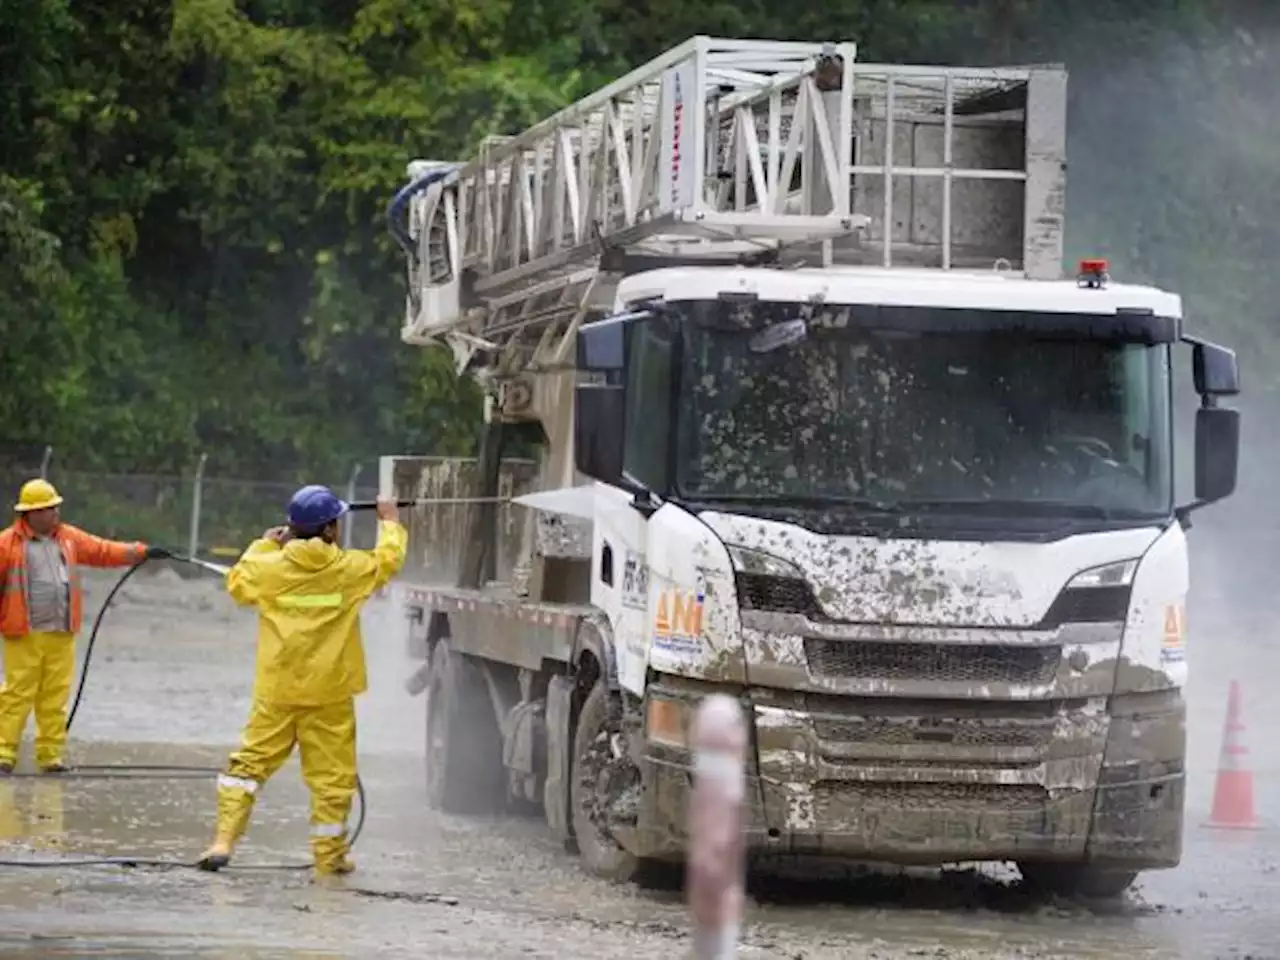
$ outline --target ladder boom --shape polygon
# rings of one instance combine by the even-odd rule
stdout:
[[[514,137],[489,137],[469,163],[447,164],[417,161],[387,214],[409,261],[410,290],[402,339],[412,344],[449,343],[461,372],[482,352],[492,372],[510,374],[565,359],[568,339],[586,314],[609,308],[619,278],[647,265],[808,261],[942,267],[1003,265],[1040,278],[1060,271],[1064,182],[1065,71],[1060,68],[967,68],[860,64],[853,43],[824,44],[695,37]]]

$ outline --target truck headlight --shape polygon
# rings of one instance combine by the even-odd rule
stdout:
[[[1067,589],[1085,589],[1115,587],[1127,587],[1131,585],[1139,563],[1139,559],[1129,559],[1086,569],[1076,574],[1067,585]]]
[[[1070,623],[1123,623],[1127,618],[1133,582],[1139,563],[1138,558],[1112,562],[1080,571],[1070,579],[1042,620],[1041,627],[1047,629]]]
[[[809,584],[798,566],[791,562],[764,552],[733,544],[726,544],[735,572],[735,582],[740,608],[765,612],[801,614],[816,618],[822,616]]]
[[[791,562],[764,552],[733,544],[726,544],[735,572],[743,574],[751,574],[797,580],[803,580],[803,575],[798,567]]]

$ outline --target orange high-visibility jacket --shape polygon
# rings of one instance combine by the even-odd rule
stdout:
[[[105,567],[130,566],[145,560],[146,546],[142,543],[125,543],[105,540],[62,522],[52,534],[59,544],[67,569],[69,584],[69,628],[72,633],[79,631],[82,615],[81,588],[77,566]],[[11,638],[23,636],[30,632],[29,612],[27,608],[26,545],[34,534],[22,519],[0,532],[0,635]]]

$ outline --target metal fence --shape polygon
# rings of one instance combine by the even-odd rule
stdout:
[[[300,484],[289,481],[263,481],[218,476],[202,456],[189,471],[178,475],[108,473],[77,469],[74,460],[64,460],[48,448],[35,454],[0,456],[0,496],[12,504],[24,482],[42,475],[54,483],[65,500],[62,513],[66,521],[98,535],[114,539],[140,540],[199,556],[218,559],[238,556],[247,544],[267,528],[283,523],[288,500]],[[320,478],[318,482],[328,482],[338,495],[357,500],[370,500],[378,496],[376,464],[356,464],[346,478]],[[376,519],[371,511],[351,514],[344,523],[344,546],[370,549],[376,538]]]

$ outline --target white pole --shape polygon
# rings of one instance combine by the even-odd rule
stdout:
[[[201,517],[203,477],[208,454],[201,453],[194,478],[187,554],[191,557],[197,557]]]
[[[346,499],[349,503],[355,501],[358,479],[362,471],[362,464],[357,461],[353,466],[348,482]],[[349,515],[343,525],[343,548],[350,550],[353,526],[353,518]]]
[[[48,479],[48,473],[54,448],[50,445],[46,445],[43,455],[40,470],[40,475],[41,479]]]
[[[746,725],[740,704],[733,698],[720,694],[706,698],[699,706],[694,723],[694,785],[689,806],[688,834],[690,847],[686,881],[692,923],[695,960],[726,960],[736,957],[745,896],[744,824]]]

